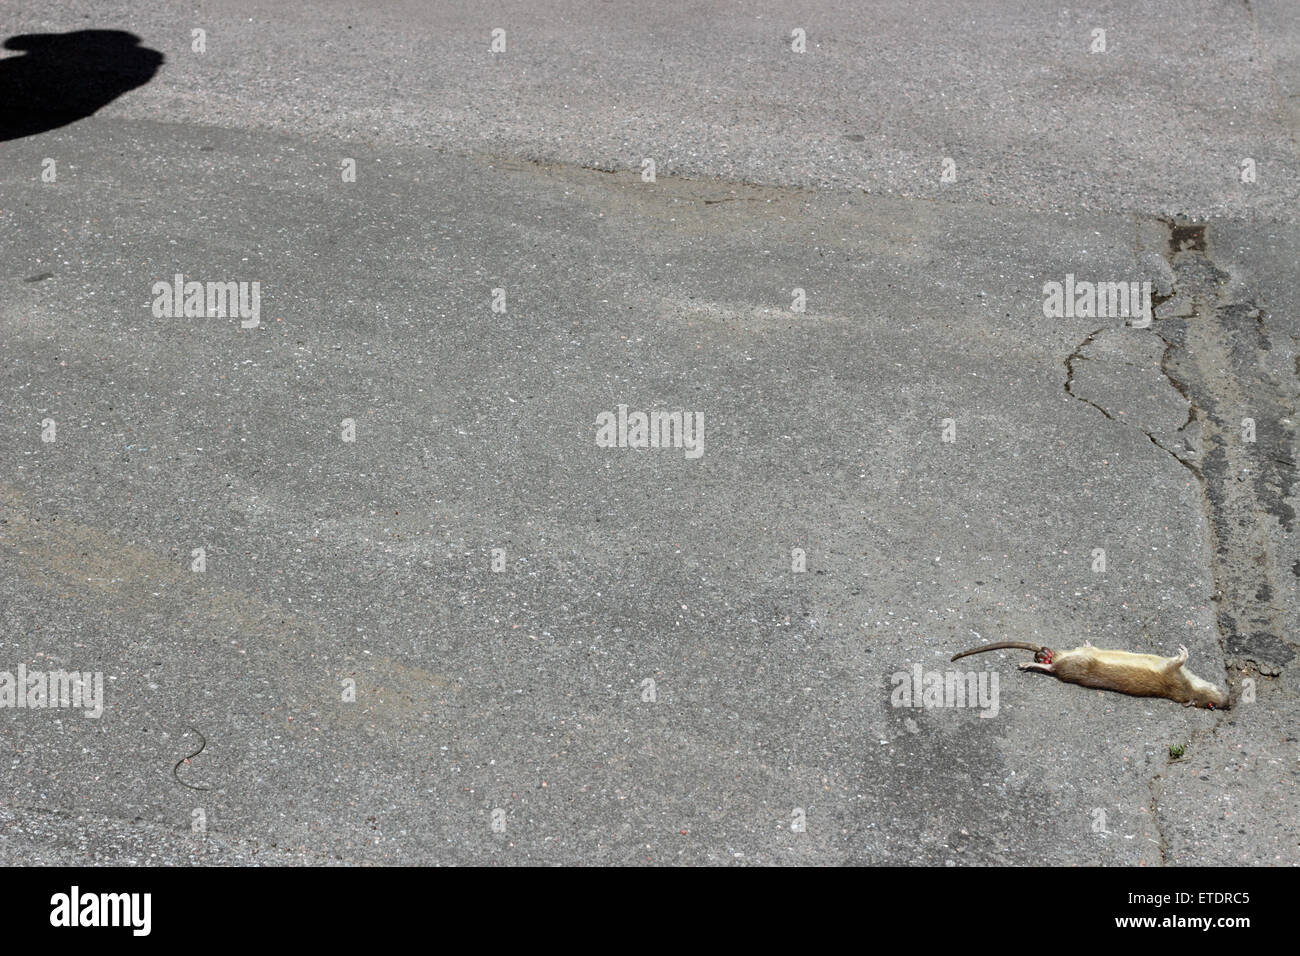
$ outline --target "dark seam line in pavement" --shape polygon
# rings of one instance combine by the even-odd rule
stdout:
[[[1149,785],[1150,800],[1149,805],[1153,827],[1156,831],[1157,839],[1156,844],[1161,866],[1167,866],[1167,843],[1162,825],[1160,821],[1159,806],[1159,795],[1158,791],[1161,787],[1164,770],[1150,778]]]
[[[1256,494],[1243,493],[1227,476],[1240,474],[1252,457],[1243,458],[1242,446],[1224,437],[1231,429],[1221,414],[1202,409],[1190,400],[1190,389],[1166,370],[1166,377],[1188,397],[1191,408],[1209,428],[1202,440],[1202,455],[1220,454],[1219,471],[1200,475],[1207,514],[1216,627],[1225,659],[1253,666],[1263,674],[1276,674],[1294,658],[1284,622],[1277,616],[1283,612],[1260,595],[1266,590],[1271,593],[1277,586],[1270,569],[1281,567],[1267,545],[1249,537],[1255,521],[1246,522],[1244,512],[1270,511]],[[1168,219],[1159,220],[1169,229],[1167,259],[1176,276],[1189,265],[1181,257],[1197,260],[1218,278],[1217,288],[1192,297],[1193,307],[1187,323],[1199,317],[1213,335],[1228,340],[1219,346],[1231,352],[1233,331],[1224,321],[1236,308],[1249,308],[1255,301],[1231,296],[1224,286],[1231,273],[1213,261],[1213,244],[1206,225],[1201,225],[1201,242],[1188,248],[1176,238],[1193,227]],[[1245,315],[1255,320],[1254,366],[1258,367],[1258,351],[1268,348],[1265,311],[1257,307]],[[1240,622],[1265,625],[1263,633],[1281,645],[1273,650],[1251,643],[1260,635],[1253,631],[1247,641],[1238,630],[1250,630]],[[1284,449],[1270,449],[1271,454],[1252,456],[1255,462],[1268,461],[1294,469]],[[1212,381],[1202,383],[1212,401],[1228,402],[1232,394],[1217,395]],[[1174,343],[1167,340],[1168,349],[1161,365],[1174,360]],[[1259,383],[1239,382],[1236,386],[1247,391]],[[1229,376],[1227,356],[1218,362]],[[1187,343],[1181,347],[1185,357],[1192,354]],[[1285,516],[1277,515],[1280,526],[1286,528]]]

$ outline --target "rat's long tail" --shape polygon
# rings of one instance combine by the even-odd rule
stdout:
[[[963,657],[973,654],[1002,649],[1021,649],[1033,651],[1036,655],[1044,649],[1042,646],[1024,642],[998,642],[963,651],[953,656],[950,661],[955,661]]]

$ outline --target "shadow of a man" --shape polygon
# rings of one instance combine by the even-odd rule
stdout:
[[[26,51],[26,55],[0,59],[0,141],[42,133],[88,117],[119,96],[150,81],[165,58],[160,52],[140,46],[140,38],[130,32],[110,30],[84,30],[61,34],[30,34],[11,37],[4,44],[5,49]]]

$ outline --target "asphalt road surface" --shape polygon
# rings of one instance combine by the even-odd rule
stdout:
[[[1018,0],[736,4],[311,2],[51,2],[6,5],[0,94],[0,863],[1294,864],[1300,862],[1300,594],[1296,472],[1300,379],[1300,8],[1288,0],[1101,2],[1084,11]],[[1217,712],[1075,686],[1015,669],[1025,650],[947,661],[954,652],[992,640],[1071,647],[1084,643],[1169,656],[1186,644],[1191,671],[1230,689],[1235,706]],[[1153,312],[1044,308],[1051,283],[1133,283]],[[988,698],[908,697],[916,674],[982,679]],[[55,671],[90,675],[81,709],[28,692]],[[637,447],[637,413],[681,413],[660,437],[659,447]]]

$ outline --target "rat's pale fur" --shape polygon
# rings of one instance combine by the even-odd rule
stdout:
[[[1178,656],[1166,658],[1155,655],[1100,649],[1087,644],[1081,647],[1056,653],[1048,663],[1020,663],[1020,669],[1039,671],[1050,674],[1065,682],[1126,693],[1131,695],[1167,698],[1190,706],[1224,708],[1229,706],[1228,694],[1215,685],[1192,674],[1184,665],[1188,657],[1187,648],[1180,647]]]
[[[1225,709],[1231,705],[1228,694],[1215,685],[1196,676],[1184,667],[1189,651],[1181,646],[1177,657],[1166,658],[1155,655],[1097,649],[1087,642],[1081,647],[1058,653],[1046,647],[1022,642],[1003,642],[972,649],[956,654],[951,660],[990,650],[1014,648],[1035,651],[1035,661],[1018,665],[1020,669],[1050,674],[1065,682],[1141,696],[1162,697],[1190,706]]]

